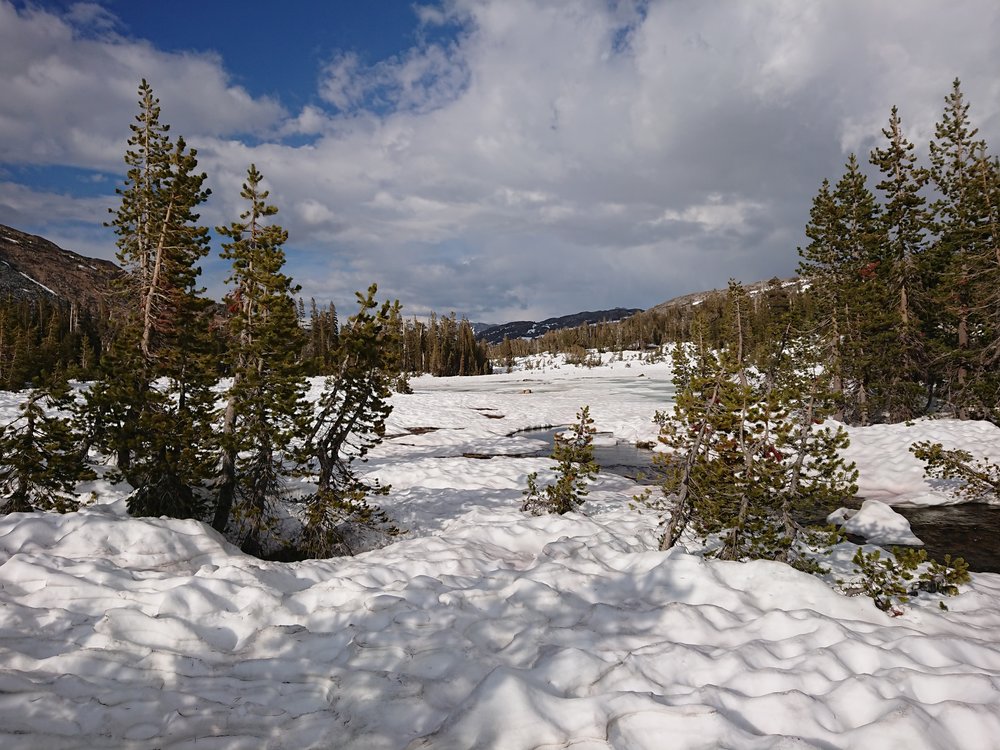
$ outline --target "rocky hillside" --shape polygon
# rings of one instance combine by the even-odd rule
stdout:
[[[112,280],[123,272],[112,262],[86,257],[59,247],[48,240],[0,224],[0,297],[13,297],[19,299],[33,299],[41,297],[56,298],[75,303],[86,308],[95,309],[104,298]]]
[[[663,313],[673,308],[691,306],[696,306],[712,295],[724,295],[728,291],[724,288],[686,294],[673,298],[650,308],[646,312],[655,313]],[[794,287],[794,291],[801,291],[801,280],[796,277],[783,279],[775,278],[764,281],[760,281],[743,285],[751,297],[762,293],[767,290],[769,286],[775,284],[782,288],[789,288]]]
[[[615,308],[610,310],[596,311],[586,311],[564,316],[551,318],[539,322],[531,321],[517,321],[506,323],[488,328],[477,335],[478,339],[494,344],[501,343],[505,337],[512,339],[520,338],[535,339],[550,331],[566,328],[572,328],[582,325],[623,319],[641,311],[637,309]]]

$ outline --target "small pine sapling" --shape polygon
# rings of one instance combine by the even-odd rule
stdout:
[[[589,413],[589,406],[583,406],[577,415],[577,422],[565,433],[556,436],[552,458],[557,462],[555,482],[541,489],[537,486],[537,472],[532,472],[527,479],[528,484],[521,510],[538,515],[548,513],[565,514],[583,503],[588,492],[587,484],[595,479],[600,467],[595,463],[593,450],[594,422]]]
[[[852,594],[863,594],[870,597],[880,610],[897,614],[901,613],[896,607],[897,603],[909,602],[910,582],[913,578],[912,569],[903,561],[891,556],[883,558],[878,549],[866,554],[860,546],[851,561],[856,565],[855,572],[858,578],[847,591]]]
[[[958,586],[970,581],[967,563],[961,557],[952,559],[950,555],[946,555],[944,564],[928,559],[926,550],[920,549],[893,547],[890,555],[883,558],[878,549],[866,554],[862,548],[857,549],[853,559],[857,580],[845,590],[850,594],[863,594],[871,597],[878,608],[896,615],[902,614],[896,604],[906,604],[910,597],[920,592],[939,593],[951,596],[959,593]]]

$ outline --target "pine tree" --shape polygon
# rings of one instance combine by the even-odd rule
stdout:
[[[985,210],[973,259],[976,271],[973,279],[978,316],[982,326],[981,335],[982,344],[977,379],[972,390],[973,400],[980,405],[982,416],[1000,426],[1000,158],[988,159],[982,148],[977,155],[976,177]]]
[[[79,481],[95,476],[86,465],[70,419],[59,414],[68,410],[72,395],[65,379],[56,374],[47,385],[33,388],[20,408],[20,415],[0,430],[0,513],[29,512],[33,510],[54,510],[60,512],[75,510],[79,504],[72,492]]]
[[[595,479],[599,469],[594,459],[593,438],[595,433],[594,422],[589,413],[589,406],[583,406],[577,414],[577,420],[566,433],[556,435],[552,457],[556,462],[556,481],[540,491],[537,485],[537,472],[532,472],[527,479],[528,487],[524,494],[526,496],[521,509],[539,515],[546,513],[564,514],[573,510],[583,503],[588,492],[587,484]]]
[[[119,289],[116,312],[119,322],[99,380],[88,395],[89,434],[117,455],[119,468],[136,490],[129,500],[129,511],[141,515],[199,516],[205,508],[197,490],[210,473],[212,397],[210,388],[216,377],[207,311],[208,303],[197,286],[198,262],[208,251],[208,234],[194,209],[210,194],[203,186],[206,174],[196,172],[196,151],[188,149],[182,138],[172,145],[166,134],[169,126],[159,124],[159,104],[145,80],[140,86],[140,114],[132,128],[125,159],[129,168],[112,224],[118,237],[119,260],[128,272]]]
[[[321,310],[313,297],[310,302],[309,329],[308,339],[305,346],[305,353],[303,357],[309,375],[326,375],[332,372],[334,357],[337,347],[337,341],[339,333],[339,322],[335,305],[331,302],[326,308]]]
[[[772,361],[763,372],[748,366],[745,353],[747,295],[741,286],[731,281],[727,314],[728,342],[720,352],[702,345],[676,347],[673,366],[679,390],[673,415],[656,414],[661,427],[660,441],[673,452],[663,492],[674,498],[660,548],[675,546],[686,532],[705,538],[718,534],[720,544],[714,553],[725,559],[767,558],[802,564],[799,543],[807,532],[796,519],[803,506],[853,494],[853,467],[845,466],[836,452],[847,443],[843,430],[816,430],[813,424],[829,413],[833,393],[803,358],[809,350],[787,351],[785,341],[776,343],[770,354]]]
[[[938,348],[936,353],[945,364],[946,395],[955,407],[960,418],[967,418],[977,411],[970,385],[983,343],[977,333],[981,331],[981,319],[976,304],[976,269],[977,247],[983,238],[980,228],[988,211],[976,172],[985,148],[984,142],[975,140],[978,130],[972,126],[967,103],[961,90],[960,80],[955,79],[951,93],[945,98],[945,108],[930,145],[931,181],[940,196],[931,206],[935,238],[926,257],[923,272],[937,281],[932,287],[932,297],[939,314],[932,322]]]
[[[124,188],[115,189],[122,201],[117,209],[108,209],[115,217],[111,223],[118,237],[118,260],[121,265],[130,270],[129,283],[140,289],[148,287],[153,270],[155,253],[164,220],[162,198],[163,185],[169,178],[169,156],[172,149],[168,135],[169,125],[159,123],[160,105],[147,81],[143,78],[139,87],[139,113],[130,127],[131,134],[125,156],[125,162],[128,168]]]
[[[391,356],[383,345],[389,329],[393,305],[386,301],[380,306],[375,302],[376,286],[372,284],[366,295],[358,294],[359,312],[351,317],[339,335],[335,372],[326,379],[313,414],[306,419],[303,428],[305,438],[301,453],[302,461],[318,469],[317,492],[306,500],[300,546],[302,552],[314,558],[353,552],[345,527],[361,526],[395,532],[384,513],[367,502],[367,496],[387,493],[389,488],[359,477],[354,462],[364,461],[369,450],[381,442],[391,407],[388,401],[396,371]]]
[[[969,452],[959,449],[946,449],[942,444],[925,441],[912,444],[909,449],[917,458],[925,463],[925,475],[933,479],[946,481],[951,485],[950,493],[964,502],[981,503],[993,503],[1000,498],[1000,465],[983,458],[976,459]]]
[[[274,523],[273,503],[281,494],[286,459],[304,389],[298,359],[303,342],[294,295],[300,290],[282,271],[285,259],[282,247],[288,235],[278,224],[266,223],[279,209],[267,203],[268,191],[261,189],[262,174],[251,164],[240,196],[250,204],[237,221],[216,231],[231,241],[223,244],[223,258],[232,261],[232,272],[227,282],[234,287],[228,296],[230,344],[226,360],[233,381],[228,391],[223,428],[223,440],[218,499],[213,524],[218,531],[225,532],[232,512],[238,521],[240,541],[246,552],[260,552],[262,539]]]
[[[879,209],[855,157],[851,154],[845,172],[833,191],[825,180],[815,199],[806,232],[812,243],[798,252],[802,258],[798,271],[808,283],[816,298],[827,362],[833,377],[833,387],[840,395],[842,407],[837,414],[837,419],[865,424],[882,417],[889,383],[892,379],[892,364],[881,355],[894,339],[892,313],[897,308],[890,300],[890,287],[886,279]]]
[[[886,394],[886,407],[891,422],[912,418],[924,410],[917,402],[921,381],[930,384],[929,364],[922,323],[927,314],[927,302],[919,273],[919,264],[926,245],[928,218],[924,199],[920,192],[929,179],[928,173],[917,165],[912,143],[905,138],[897,108],[892,107],[888,127],[882,131],[887,141],[886,147],[872,151],[870,161],[879,168],[883,178],[876,186],[884,196],[881,239],[886,245],[880,254],[884,267],[882,276],[888,286],[888,291],[896,300],[895,330],[896,338],[884,352],[884,357],[893,362],[893,378]]]

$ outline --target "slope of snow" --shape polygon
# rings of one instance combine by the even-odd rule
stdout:
[[[954,483],[938,480],[929,480],[924,477],[924,464],[914,457],[908,448],[914,443],[923,441],[940,442],[947,449],[960,449],[968,451],[977,457],[1000,463],[1000,428],[986,421],[963,421],[948,419],[921,419],[908,424],[876,425],[865,427],[848,427],[851,443],[843,455],[858,464],[861,474],[858,484],[860,496],[881,500],[891,505],[926,506],[954,504],[959,501],[951,491]]]
[[[20,275],[51,294],[54,296],[58,296],[53,290],[48,287],[27,274],[19,271]]]
[[[923,595],[892,619],[865,598],[845,598],[821,580],[776,563],[730,564],[656,549],[656,519],[627,508],[636,484],[602,473],[580,515],[530,518],[517,510],[528,471],[550,472],[547,459],[515,457],[538,442],[508,434],[524,427],[572,422],[579,406],[589,404],[598,428],[633,441],[656,435],[649,417],[669,400],[668,366],[617,363],[592,370],[568,368],[548,359],[540,369],[484,378],[416,379],[412,395],[396,396],[386,442],[371,455],[370,470],[394,487],[384,506],[410,533],[392,546],[352,558],[284,564],[247,558],[200,522],[124,517],[121,490],[98,480],[80,489],[97,493],[99,502],[74,515],[15,514],[0,519],[0,748],[27,748],[574,748],[994,748],[1000,732],[1000,575],[980,574],[940,611],[937,598]],[[858,455],[863,476],[889,483],[878,455]],[[16,413],[14,398],[0,398],[0,418]],[[854,546],[836,548],[837,561],[850,560]],[[973,441],[955,424],[951,436]]]

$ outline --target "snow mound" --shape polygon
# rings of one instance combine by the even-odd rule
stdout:
[[[100,478],[79,489],[95,495],[92,507],[70,515],[18,514],[0,518],[0,745],[4,750],[138,748],[184,749],[285,748],[584,750],[664,748],[996,748],[1000,729],[1000,575],[978,574],[940,611],[937,598],[923,593],[892,619],[864,598],[846,598],[818,579],[774,562],[730,563],[656,551],[657,518],[627,509],[639,486],[621,477],[600,474],[580,515],[531,517],[518,512],[528,472],[547,482],[553,462],[528,456],[538,441],[510,435],[525,428],[572,423],[580,406],[590,405],[597,429],[624,440],[656,440],[653,410],[670,408],[669,364],[645,364],[637,353],[590,370],[539,357],[530,370],[483,378],[413,379],[414,395],[396,396],[385,443],[369,453],[368,474],[392,485],[383,507],[409,533],[388,547],[346,559],[281,564],[246,557],[206,526],[193,521],[125,517],[125,489]],[[947,489],[930,485],[907,447],[915,440],[933,439],[999,460],[1000,432],[991,425],[940,421],[850,431],[864,495],[889,502],[944,501]],[[0,419],[16,415],[20,396],[0,393]],[[848,571],[854,545],[838,545],[833,561]]]
[[[854,511],[844,508],[838,509],[827,518],[828,522],[838,524],[849,534],[862,537],[870,543],[878,545],[896,545],[923,546],[923,542],[912,531],[908,520],[885,503],[875,500],[865,500],[859,510]]]
[[[999,576],[982,576],[943,613],[919,604],[903,617],[890,619],[865,599],[843,597],[819,580],[777,563],[725,563],[674,552],[654,552],[621,511],[596,516],[528,517],[511,509],[475,510],[447,523],[441,535],[412,539],[350,559],[282,564],[247,558],[198,522],[123,518],[107,512],[6,517],[0,521],[0,739],[3,748],[235,747],[300,748],[608,748],[713,747],[770,748],[883,746],[987,748],[1000,734]]]

